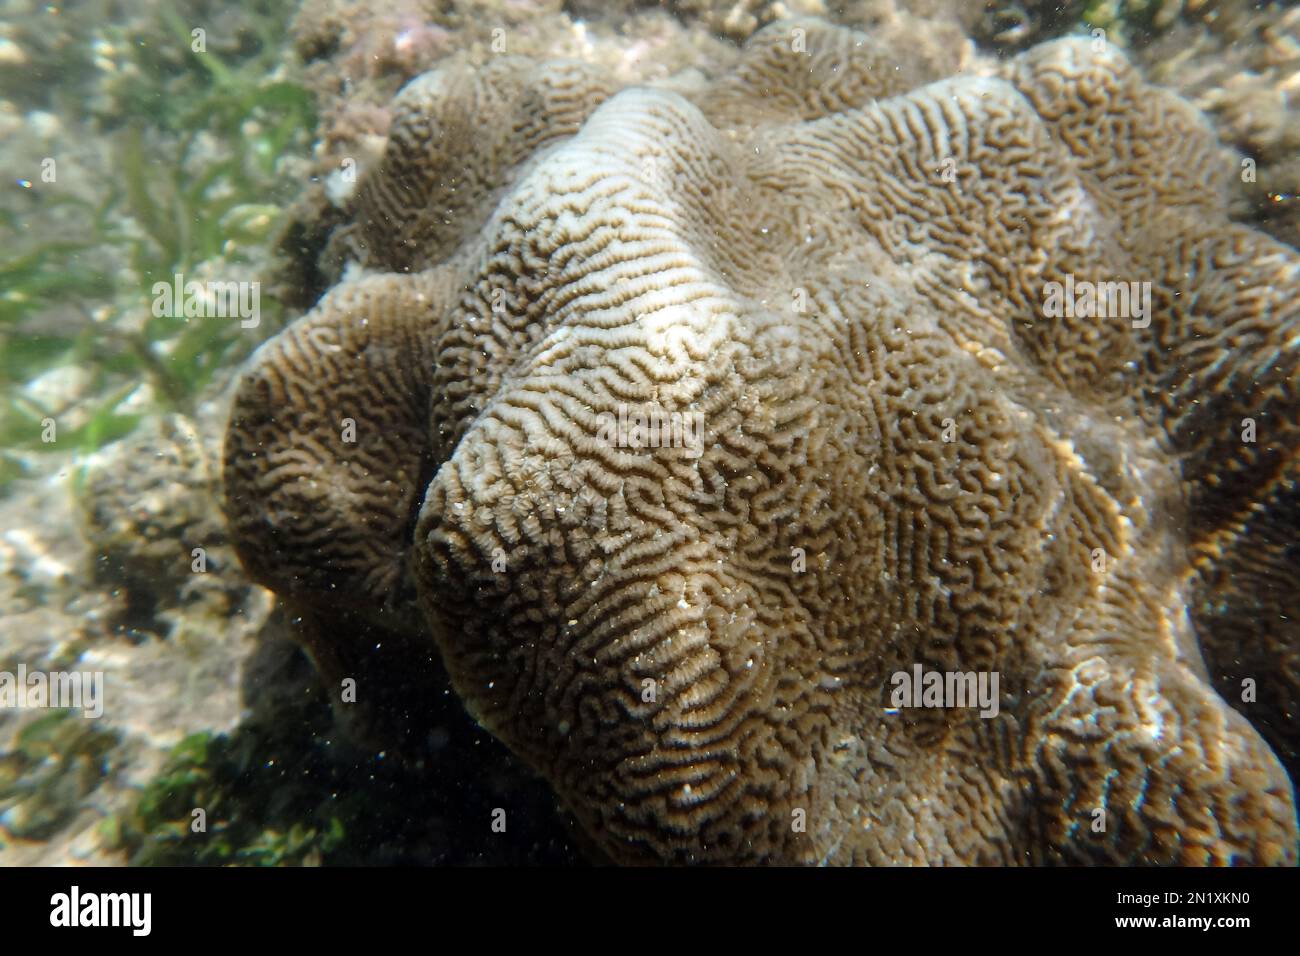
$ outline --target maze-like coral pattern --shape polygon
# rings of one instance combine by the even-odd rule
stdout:
[[[375,622],[439,651],[470,712],[546,776],[603,852],[616,861],[860,863],[1295,862],[1297,837],[1293,787],[1277,754],[1293,759],[1297,695],[1295,521],[1297,253],[1226,218],[1217,182],[1235,169],[1193,108],[1141,80],[1117,50],[1082,39],[1032,48],[995,75],[943,79],[896,67],[908,53],[815,21],[793,21],[756,34],[735,74],[709,86],[674,82],[613,92],[583,66],[512,61],[478,72],[454,65],[403,92],[384,164],[362,186],[344,239],[371,274],[340,283],[314,311],[258,353],[234,405],[226,459],[227,512],[249,569],[301,608]],[[999,673],[1000,711],[890,709],[890,675],[919,663],[929,669]],[[1124,316],[1054,317],[1044,309],[1044,286],[1067,280],[1152,283],[1148,326]],[[700,421],[701,442],[629,448],[601,428],[623,409]],[[365,658],[346,628],[326,629],[313,646],[326,671]],[[1258,698],[1233,710],[1244,677],[1259,683]]]

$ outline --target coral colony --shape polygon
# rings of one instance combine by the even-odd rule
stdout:
[[[421,708],[420,663],[438,655],[470,714],[545,777],[603,853],[616,862],[977,863],[1068,862],[1295,863],[1298,830],[1292,783],[1297,687],[1282,665],[1295,651],[1251,601],[1288,567],[1298,425],[1294,342],[1300,322],[1295,250],[1229,219],[1217,180],[1236,171],[1193,105],[1144,81],[1119,50],[1096,39],[1054,40],[987,69],[950,77],[910,44],[803,19],[773,24],[750,38],[733,70],[709,81],[671,77],[626,88],[590,64],[515,56],[479,66],[453,58],[397,95],[385,155],[366,171],[329,247],[355,263],[309,313],[259,350],[235,397],[225,447],[226,512],[243,565],[289,605],[327,686],[347,688],[406,674],[412,716]]]

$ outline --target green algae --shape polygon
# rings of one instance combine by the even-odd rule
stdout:
[[[282,788],[244,787],[260,778],[252,772],[255,759],[252,749],[225,735],[196,732],[175,746],[163,771],[145,787],[135,805],[126,812],[107,819],[100,827],[101,838],[109,849],[126,851],[132,865],[238,865],[269,866],[318,864],[342,844],[345,833],[339,816],[316,813],[301,818],[294,800],[285,801]]]
[[[147,413],[190,410],[223,371],[234,366],[282,321],[283,310],[274,296],[260,295],[261,331],[252,332],[225,318],[182,319],[151,314],[153,284],[179,274],[221,278],[255,276],[302,184],[284,169],[284,157],[307,154],[316,120],[310,93],[286,77],[282,52],[287,45],[285,13],[253,16],[254,51],[241,57],[191,49],[189,32],[178,15],[164,6],[163,22],[117,39],[129,65],[102,82],[111,107],[93,116],[86,105],[76,119],[98,140],[105,162],[79,198],[52,184],[24,181],[23,198],[39,216],[0,207],[0,398],[0,490],[30,470],[29,453],[67,450],[90,451],[128,434]],[[64,409],[42,407],[23,393],[23,386],[44,373],[70,364],[90,372],[90,394],[78,411],[76,427],[59,428],[57,442],[45,437],[43,423]],[[123,411],[119,406],[141,385],[149,384],[148,401]]]
[[[54,710],[29,723],[19,732],[14,748],[0,756],[0,823],[15,836],[27,839],[46,839],[68,824],[84,806],[84,801],[110,770],[110,753],[119,742],[118,734],[99,729],[94,721],[86,720],[74,710]]]

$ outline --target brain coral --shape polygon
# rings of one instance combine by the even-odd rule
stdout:
[[[907,67],[906,51],[815,20],[776,23],[750,39],[733,74],[613,91],[587,66],[506,59],[481,70],[453,63],[401,92],[384,161],[362,184],[340,241],[364,264],[254,358],[235,400],[225,453],[227,511],[244,563],[313,622],[303,637],[330,678],[440,657],[471,714],[547,777],[598,847],[613,861],[862,863],[1295,862],[1298,830],[1292,784],[1300,678],[1296,575],[1298,254],[1225,216],[1220,183],[1237,169],[1191,106],[1142,80],[1117,49],[1072,38],[1037,47],[984,73],[941,79]],[[996,716],[968,707],[896,707],[893,674],[922,670],[999,675]],[[1126,314],[1048,304],[1051,283],[1137,282]]]

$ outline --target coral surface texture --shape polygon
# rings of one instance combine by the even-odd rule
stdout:
[[[1145,80],[1117,48],[1089,38],[1055,39],[990,67],[941,77],[899,45],[814,20],[783,20],[756,33],[724,76],[688,71],[623,89],[588,64],[504,56],[480,66],[451,59],[401,90],[383,157],[363,175],[329,249],[352,264],[314,308],[252,357],[231,410],[223,484],[233,539],[247,569],[294,607],[319,670],[403,718],[418,711],[423,662],[438,661],[473,717],[547,778],[598,854],[611,861],[844,864],[1295,863],[1300,639],[1296,570],[1300,258],[1293,249],[1228,217],[1225,188],[1241,168],[1193,106]],[[952,687],[992,687],[990,701],[898,700],[899,678],[935,672]]]

